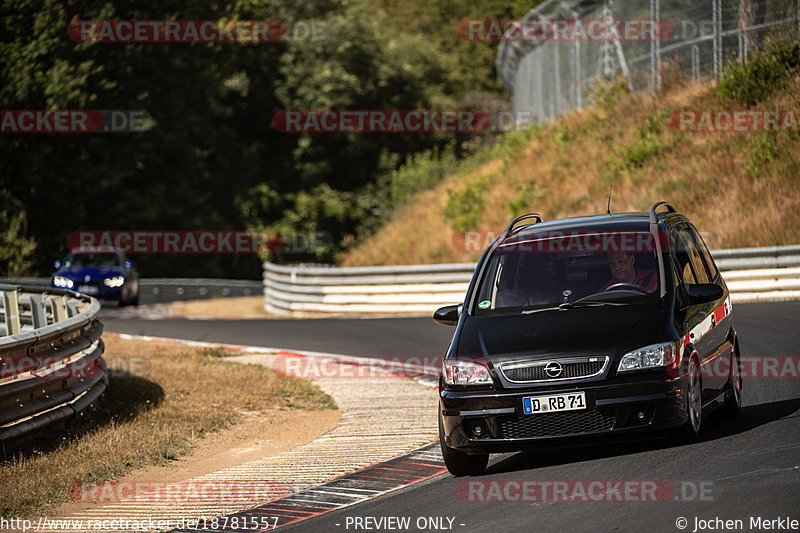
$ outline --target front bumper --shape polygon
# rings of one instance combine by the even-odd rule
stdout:
[[[616,378],[612,381],[573,383],[567,386],[534,387],[509,390],[446,390],[440,387],[440,407],[442,412],[446,445],[468,453],[500,453],[557,444],[561,441],[603,436],[633,439],[679,426],[686,422],[686,376],[669,377],[662,373]],[[522,409],[523,397],[574,392],[583,390],[586,394],[587,409],[578,411],[524,415]]]
[[[120,300],[127,283],[119,287],[107,287],[101,280],[100,282],[94,281],[87,283],[81,283],[74,281],[74,285],[70,290],[96,298],[100,300]],[[51,286],[55,287],[55,285],[51,283]]]

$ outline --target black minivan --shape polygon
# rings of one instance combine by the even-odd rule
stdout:
[[[566,438],[608,435],[618,437],[670,433],[692,439],[699,433],[704,415],[721,405],[735,415],[740,411],[742,382],[737,334],[732,325],[730,293],[700,234],[688,219],[665,202],[656,202],[648,212],[597,215],[544,222],[535,212],[517,218],[487,247],[477,265],[463,304],[443,307],[433,315],[436,322],[457,327],[443,362],[440,384],[439,430],[442,452],[448,470],[455,475],[478,474],[486,468],[489,454],[556,445]]]

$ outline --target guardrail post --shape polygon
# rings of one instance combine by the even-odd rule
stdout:
[[[79,313],[78,307],[79,305],[77,302],[73,301],[69,301],[67,304],[67,314],[69,318],[71,318],[78,315]]]
[[[14,335],[20,333],[20,321],[18,299],[18,293],[15,289],[11,291],[3,291],[3,295],[5,315],[6,335]]]
[[[33,325],[34,329],[38,329],[47,325],[47,320],[44,296],[43,294],[32,294],[30,297],[31,312]]]
[[[66,300],[65,296],[53,296],[50,300],[52,310],[53,318],[54,323],[58,323],[67,319]]]

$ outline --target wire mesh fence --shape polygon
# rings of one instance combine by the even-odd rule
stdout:
[[[680,76],[697,80],[719,79],[726,63],[742,60],[762,48],[767,39],[786,41],[800,38],[800,0],[650,0],[646,2],[615,2],[611,0],[547,0],[507,27],[499,47],[496,66],[502,82],[512,95],[513,110],[519,122],[546,121],[587,104],[591,89],[599,79],[611,79],[625,74],[630,90],[659,90],[665,82],[663,75]]]

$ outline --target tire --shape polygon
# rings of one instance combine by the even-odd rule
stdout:
[[[724,404],[723,408],[726,414],[733,417],[737,417],[740,415],[742,406],[742,387],[743,381],[741,373],[741,364],[738,344],[736,344],[731,355],[731,370],[728,385],[728,389],[725,394]]]
[[[445,443],[445,438],[441,410],[438,417],[440,445],[445,464],[449,472],[455,476],[476,475],[481,474],[485,469],[488,463],[489,454],[479,454],[471,455],[449,447]]]
[[[679,429],[678,436],[681,442],[691,442],[697,439],[702,427],[702,380],[698,360],[696,356],[691,357],[687,371],[687,390],[686,394],[687,402],[687,422]]]

